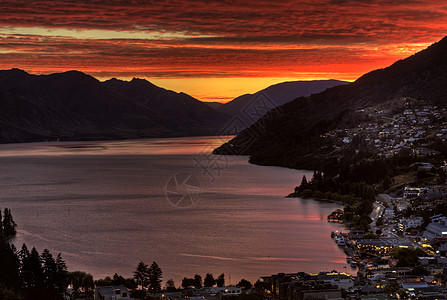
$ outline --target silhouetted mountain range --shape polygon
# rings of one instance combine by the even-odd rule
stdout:
[[[103,82],[83,73],[76,71],[47,75],[32,75],[17,69],[0,71],[0,142],[21,142],[51,140],[82,140],[140,138],[145,137],[195,135],[215,134],[229,117],[213,109],[204,103],[183,93],[178,93],[160,88],[145,80],[135,79],[129,82],[113,79]]]
[[[314,169],[319,167],[321,160],[333,145],[326,145],[320,135],[337,128],[353,128],[361,122],[356,119],[355,110],[375,105],[403,97],[412,97],[418,99],[424,99],[434,104],[444,106],[447,102],[447,37],[428,48],[403,60],[398,61],[386,69],[380,69],[366,74],[351,84],[331,88],[321,93],[299,98],[273,110],[244,131],[232,140],[215,150],[215,153],[250,155],[250,161],[259,164]]]
[[[72,71],[47,75],[32,75],[18,69],[0,71],[0,143],[57,140],[88,140],[183,136],[218,134],[230,119],[231,115],[238,108],[228,109],[228,112],[220,111],[220,107],[213,108],[209,105],[183,93],[178,93],[161,88],[145,80],[135,78],[130,81],[124,81],[113,78],[104,82],[78,71]],[[286,82],[283,90],[277,87],[274,95],[289,95],[295,91],[300,95],[299,89],[291,89]],[[300,86],[308,92],[304,83]]]

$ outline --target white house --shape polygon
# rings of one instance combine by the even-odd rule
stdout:
[[[447,218],[443,216],[434,216],[436,217],[432,217],[432,221],[427,227],[425,232],[423,233],[423,237],[427,239],[428,240],[432,240],[436,238],[447,238]]]
[[[325,282],[330,283],[332,284],[330,285],[334,285],[341,289],[345,289],[345,290],[354,286],[354,280],[351,278],[336,278],[329,280],[325,280]]]
[[[129,294],[128,289],[121,285],[119,286],[104,286],[96,287],[95,290],[95,299],[104,300],[115,300],[128,299],[132,299]]]
[[[419,188],[409,187],[405,187],[404,190],[404,197],[407,198],[415,197],[420,196],[420,195],[423,190],[424,189]]]
[[[421,226],[422,226],[424,219],[423,221],[423,217],[412,217],[414,218],[409,218],[405,220],[405,229],[414,228]]]
[[[394,218],[395,216],[394,209],[392,208],[386,208],[384,211],[384,212],[383,216],[388,219],[390,218]]]
[[[210,290],[210,294],[211,296],[218,295],[220,294],[221,296],[234,295],[239,295],[243,292],[242,291],[240,287],[230,286],[226,286],[228,287],[212,287]]]

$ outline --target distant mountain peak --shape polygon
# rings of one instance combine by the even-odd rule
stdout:
[[[105,82],[126,82],[124,80],[118,79],[114,77],[109,79],[104,81]]]
[[[219,106],[215,106],[216,109],[229,115],[236,116],[242,119],[248,119],[244,115],[244,111],[248,105],[256,105],[253,101],[256,97],[262,93],[270,101],[269,106],[279,106],[289,102],[297,98],[321,92],[328,88],[330,88],[335,86],[348,84],[348,82],[336,80],[316,80],[306,81],[300,80],[302,81],[288,81],[272,85],[253,94],[245,94],[237,97],[231,101]],[[255,120],[251,119],[246,122],[245,126],[250,126]]]
[[[164,88],[159,87],[147,80],[142,78],[138,78],[134,77],[131,81],[128,82],[131,84],[141,86],[149,86],[158,88],[162,89]]]
[[[16,72],[25,74],[29,74],[27,72],[21,69],[17,68],[13,68],[7,71],[13,72]]]
[[[129,82],[140,82],[149,83],[149,81],[145,79],[136,77],[133,77],[131,81]]]
[[[21,69],[15,68],[11,68],[13,69],[5,70],[0,70],[0,73],[7,74],[10,76],[30,76],[30,74],[25,71]]]

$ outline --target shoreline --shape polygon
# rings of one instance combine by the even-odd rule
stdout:
[[[318,198],[308,197],[294,196],[293,193],[288,195],[284,197],[287,198],[299,198],[305,200],[309,199],[322,202],[325,202],[339,204],[343,206],[347,205],[341,201],[325,198]]]

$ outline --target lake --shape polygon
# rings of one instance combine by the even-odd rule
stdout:
[[[93,142],[55,142],[0,145],[0,207],[9,207],[18,226],[18,234],[14,242],[19,247],[24,243],[41,251],[47,247],[54,255],[61,251],[70,271],[81,270],[92,274],[97,279],[117,273],[130,278],[140,259],[149,265],[155,260],[162,269],[164,282],[172,277],[179,286],[183,277],[210,272],[216,276],[225,272],[226,283],[237,283],[242,277],[254,282],[259,277],[282,272],[348,270],[344,254],[330,238],[330,231],[344,229],[341,225],[326,222],[327,215],[341,206],[332,203],[296,198],[285,198],[301,180],[304,173],[309,179],[313,172],[274,167],[257,166],[248,163],[248,157],[215,156],[210,154],[212,149],[224,141],[216,136],[180,138]]]

